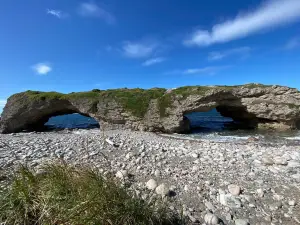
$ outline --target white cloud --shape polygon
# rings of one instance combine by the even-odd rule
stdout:
[[[223,51],[218,51],[210,52],[208,55],[208,60],[212,61],[219,60],[224,59],[222,58],[228,57],[234,55],[239,55],[244,58],[244,57],[248,56],[251,50],[251,48],[249,47],[242,47],[238,48],[235,48]]]
[[[276,27],[295,22],[300,19],[300,0],[269,0],[263,4],[255,10],[246,14],[236,16],[236,18],[224,22],[213,26],[211,31],[205,30],[199,30],[195,31],[191,36],[184,41],[184,44],[188,46],[208,46],[217,43],[222,43],[231,41],[237,39],[243,38],[258,32],[265,31],[268,29]]]
[[[224,69],[224,67],[220,67],[214,66],[216,67],[209,67],[197,68],[187,69],[183,71],[183,74],[189,74],[187,75],[198,74],[205,74],[212,75],[219,71],[219,70]]]
[[[166,75],[177,75],[175,74],[192,75],[202,74],[207,75],[213,75],[222,70],[229,68],[230,66],[226,65],[228,66],[213,66],[209,67],[195,68],[191,68],[183,70],[175,70],[164,73]]]
[[[131,42],[127,41],[126,43],[125,41],[122,47],[122,50],[125,56],[132,58],[141,58],[148,57],[154,53],[158,46],[158,44],[154,42]]]
[[[3,108],[5,105],[7,101],[7,100],[0,99],[0,108]]]
[[[296,48],[300,47],[300,38],[293,38],[291,39],[285,44],[284,49],[287,50],[292,50]]]
[[[114,24],[116,20],[114,16],[103,8],[94,3],[90,3],[81,3],[79,7],[78,12],[81,16],[88,17],[95,17],[100,18],[104,20],[109,24]]]
[[[3,108],[4,108],[7,101],[7,100],[0,99],[0,115],[3,110]]]
[[[162,57],[158,57],[156,58],[152,58],[145,61],[142,65],[145,66],[149,66],[160,63],[164,62],[166,59]]]
[[[63,11],[51,9],[47,9],[47,14],[54,16],[60,19],[67,17],[67,14],[62,12]]]
[[[32,69],[38,74],[41,75],[45,75],[50,72],[52,71],[52,67],[47,63],[39,63],[33,66],[32,65]]]

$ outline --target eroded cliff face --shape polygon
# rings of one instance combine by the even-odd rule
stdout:
[[[38,130],[51,116],[73,113],[78,113],[95,118],[99,122],[102,129],[121,129],[125,128],[134,130],[157,131],[171,133],[181,133],[189,131],[189,122],[184,115],[190,112],[204,112],[215,108],[224,116],[230,117],[236,121],[242,122],[252,127],[282,129],[294,129],[299,128],[300,122],[300,92],[296,89],[279,86],[266,86],[258,84],[250,84],[239,86],[197,86],[185,87],[169,90],[158,88],[146,90],[140,89],[120,89],[103,91],[97,90],[87,92],[64,94],[53,92],[41,92],[29,91],[16,94],[9,98],[2,114],[0,129],[1,133],[7,133],[18,132],[24,130]]]

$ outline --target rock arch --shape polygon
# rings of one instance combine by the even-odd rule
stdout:
[[[95,119],[99,122],[98,118],[92,114],[88,112],[80,110],[80,109],[73,105],[70,101],[62,99],[43,99],[41,100],[29,102],[25,105],[24,104],[20,105],[14,104],[10,105],[9,101],[7,106],[10,110],[14,109],[17,113],[17,115],[13,115],[9,116],[8,122],[2,125],[3,133],[19,132],[24,130],[31,131],[39,131],[45,129],[44,124],[52,117],[56,116],[69,114],[78,113],[85,116],[91,117]],[[14,99],[14,101],[23,101],[28,99],[21,98],[23,99]],[[4,118],[6,118],[6,111],[4,111]],[[17,98],[20,96],[14,96]]]
[[[248,124],[253,127],[257,127],[281,129],[292,129],[299,128],[300,120],[300,92],[296,89],[279,86],[267,86],[259,84],[250,84],[238,86],[190,86],[167,90],[160,88],[155,88],[146,90],[142,89],[119,89],[102,91],[98,90],[87,92],[64,94],[53,92],[43,92],[29,91],[16,94],[9,98],[2,114],[0,125],[0,133],[9,133],[21,131],[25,129],[36,130],[52,116],[73,113],[77,113],[94,118],[96,121],[101,122],[101,129],[117,129],[129,128],[134,130],[157,131],[171,133],[183,133],[189,131],[190,128],[188,119],[184,115],[190,112],[205,112],[215,108],[224,116],[229,117],[236,121],[241,121]]]

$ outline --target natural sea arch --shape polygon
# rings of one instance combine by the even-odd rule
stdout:
[[[100,124],[94,119],[88,116],[82,115],[78,113],[71,113],[73,114],[68,114],[50,117],[48,121],[44,124],[46,129],[50,130],[55,129],[80,129],[99,128]]]
[[[91,117],[101,123],[101,129],[127,129],[171,133],[180,133],[189,130],[188,121],[185,115],[194,112],[206,112],[215,108],[222,116],[231,118],[236,122],[242,123],[254,128],[285,130],[299,128],[300,114],[300,92],[296,89],[273,85],[248,84],[236,86],[189,86],[166,90],[162,88],[142,89],[131,89],[97,90],[65,94],[54,92],[27,91],[13,95],[9,98],[1,116],[0,127],[0,133],[8,133],[19,132],[23,130],[35,130],[43,126],[51,116],[78,113]]]

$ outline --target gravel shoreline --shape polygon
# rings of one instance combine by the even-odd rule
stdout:
[[[107,131],[103,133],[96,129],[91,130],[80,130],[37,133],[22,133],[6,135],[0,134],[0,172],[7,171],[21,163],[38,168],[44,162],[62,159],[69,163],[76,164],[91,164],[96,166],[105,173],[112,170],[121,179],[131,177],[133,181],[131,189],[135,190],[141,197],[151,194],[166,196],[171,205],[171,209],[180,210],[194,223],[207,224],[234,224],[238,225],[255,224],[259,225],[268,224],[278,224],[291,225],[300,224],[300,147],[295,145],[273,144],[269,146],[258,142],[230,143],[217,143],[210,141],[196,141],[169,137],[146,132],[136,132],[120,130]]]

